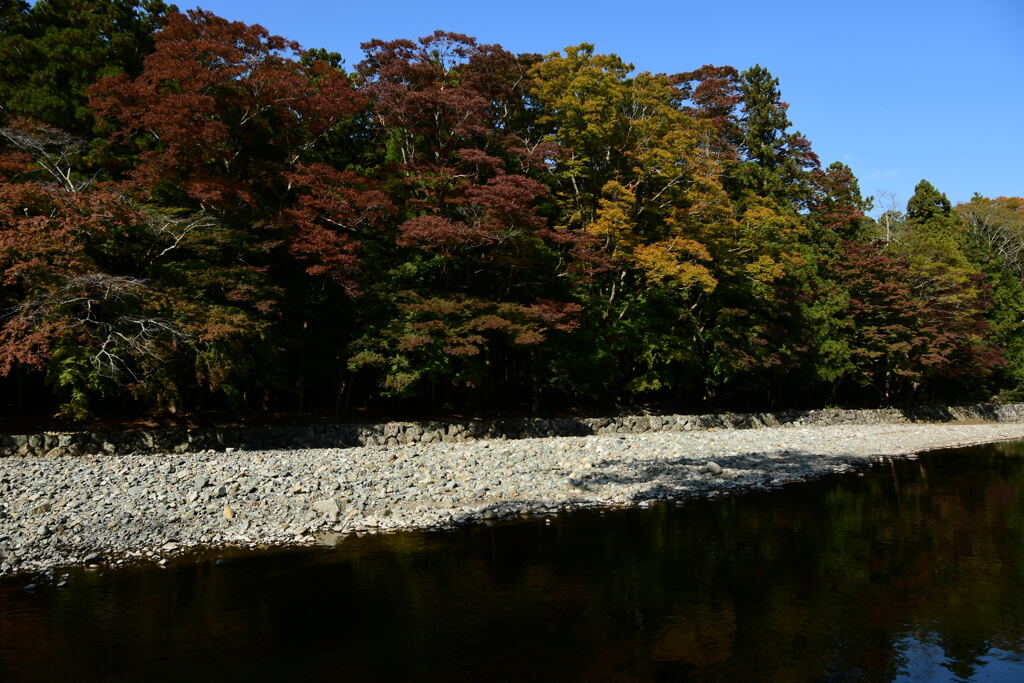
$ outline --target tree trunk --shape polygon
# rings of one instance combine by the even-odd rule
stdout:
[[[25,373],[24,368],[19,365],[16,367],[15,374],[15,400],[14,411],[15,415],[19,416],[23,415],[24,405],[24,375]]]
[[[531,413],[533,417],[538,417],[541,410],[541,376],[540,378],[538,355],[536,349],[531,349],[530,355],[531,395]]]
[[[338,373],[335,393],[334,412],[335,416],[340,416],[343,410],[347,410],[347,406],[346,393],[349,385],[348,378],[345,367],[340,358],[338,358]]]

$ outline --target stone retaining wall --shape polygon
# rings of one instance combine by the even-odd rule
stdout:
[[[0,435],[0,456],[115,454],[304,448],[336,448],[362,446],[464,441],[474,439],[523,438],[665,431],[690,431],[717,428],[752,428],[778,426],[881,424],[975,420],[999,422],[1024,422],[1024,404],[982,405],[960,407],[924,407],[913,409],[844,410],[830,409],[765,413],[608,417],[604,418],[535,418],[434,422],[400,422],[381,424],[330,424],[184,429],[145,429],[111,432],[70,432],[11,435]]]

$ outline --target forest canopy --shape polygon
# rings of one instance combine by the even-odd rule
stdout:
[[[669,410],[898,405],[1024,399],[1024,198],[978,196],[958,206],[923,179],[904,210],[891,209],[876,219],[849,166],[824,163],[790,120],[778,80],[764,66],[681,65],[679,74],[649,73],[585,43],[543,55],[517,53],[443,30],[417,39],[367,41],[360,61],[347,67],[338,55],[199,10],[182,13],[156,0],[0,0],[0,412],[85,419],[95,415],[229,415],[370,412],[379,415],[596,412],[640,407]]]

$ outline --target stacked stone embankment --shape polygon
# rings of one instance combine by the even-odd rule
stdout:
[[[395,422],[380,424],[345,424],[282,425],[185,429],[137,429],[113,432],[87,431],[0,435],[0,456],[121,455],[132,454],[306,448],[347,448],[363,446],[390,446],[423,443],[461,442],[478,439],[512,439],[620,434],[641,434],[664,431],[683,432],[711,429],[740,429],[782,426],[810,426],[937,423],[977,420],[991,422],[1024,422],[1024,404],[982,404],[971,406],[860,410],[832,409],[762,413],[686,415],[653,415],[589,418],[527,418],[433,422]]]

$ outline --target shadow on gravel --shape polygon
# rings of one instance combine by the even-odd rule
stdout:
[[[524,499],[491,502],[452,517],[451,523],[458,526],[468,523],[507,521],[540,516],[565,508],[590,508],[607,506],[609,498],[604,486],[641,486],[625,499],[631,504],[662,500],[678,500],[712,491],[772,488],[782,483],[801,481],[830,473],[830,464],[842,464],[812,452],[789,450],[775,450],[705,458],[684,457],[644,462],[614,458],[609,458],[596,462],[591,470],[568,477],[568,481],[576,493],[569,491],[556,500]],[[723,474],[709,471],[705,468],[711,461],[729,472]]]
[[[618,459],[606,459],[595,463],[592,469],[583,474],[578,473],[569,480],[573,487],[583,492],[594,492],[608,484],[621,486],[646,485],[643,490],[631,496],[633,502],[663,498],[676,498],[686,494],[724,488],[764,486],[774,480],[795,481],[829,472],[823,456],[812,452],[788,450],[777,450],[766,452],[753,452],[702,459],[680,457],[652,462],[642,462]],[[740,470],[739,476],[735,477],[709,471],[705,466],[712,462],[726,470]]]

